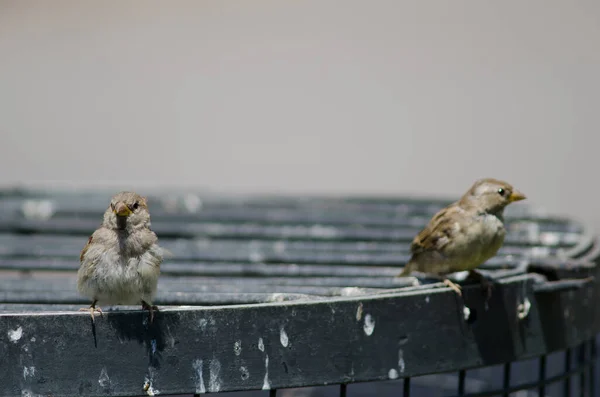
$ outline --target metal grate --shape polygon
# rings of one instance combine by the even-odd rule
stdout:
[[[159,316],[197,324],[200,335],[216,321],[211,341],[216,344],[231,336],[272,328],[283,346],[258,347],[251,343],[261,360],[246,358],[248,364],[240,366],[242,358],[190,360],[200,371],[203,392],[266,388],[270,391],[241,391],[234,395],[334,395],[347,396],[373,395],[452,396],[528,395],[519,393],[527,389],[539,396],[572,395],[595,396],[596,353],[595,336],[600,329],[600,317],[593,301],[600,296],[588,277],[595,275],[598,248],[594,239],[580,224],[570,219],[543,215],[522,204],[509,207],[506,214],[508,235],[499,255],[482,266],[482,271],[496,282],[493,299],[487,306],[475,286],[465,287],[465,300],[461,303],[436,280],[394,277],[408,258],[410,242],[432,215],[449,201],[411,198],[259,197],[231,197],[186,193],[168,195],[159,193],[148,196],[154,229],[162,246],[174,254],[163,263],[156,303],[164,310]],[[74,321],[81,333],[90,333],[84,315],[72,311],[90,303],[76,293],[78,255],[90,233],[98,226],[112,192],[64,192],[13,190],[0,193],[0,328],[4,320],[7,336],[36,312],[41,322],[55,312],[71,312],[63,321]],[[168,365],[179,368],[177,355],[161,367],[155,355],[157,348],[164,357],[172,346],[162,346],[159,339],[137,337],[129,322],[142,315],[135,307],[122,307],[107,311],[107,322],[120,341],[136,339],[151,351],[145,375],[149,387],[138,388],[140,394],[162,389],[161,394],[190,393],[200,388],[198,375],[170,373]],[[280,323],[296,321],[294,339],[314,328],[325,304],[338,326],[342,320],[334,318],[347,309],[366,336],[350,333],[346,336],[357,349],[347,358],[326,331],[313,337],[320,346],[331,344],[331,364],[313,364],[318,369],[311,373],[309,355],[324,357],[310,350],[289,352]],[[0,378],[0,394],[9,392],[72,395],[74,389],[58,379],[40,381],[43,358],[17,351],[7,338],[0,340],[0,351],[19,362],[18,370],[5,363]],[[79,394],[126,395],[133,388],[102,378],[102,371],[113,373],[112,363],[105,363],[93,381],[77,379]],[[417,355],[402,343],[411,343],[420,332],[425,343],[440,343],[438,363],[435,349],[418,348],[424,364],[414,365]],[[233,322],[227,325],[227,316],[204,317],[205,310],[231,306]],[[269,382],[264,372],[270,370],[267,349],[279,359]],[[253,308],[272,317],[258,320],[245,312]],[[455,346],[447,350],[445,338],[463,343],[467,354]],[[377,342],[369,340],[369,326],[378,327]],[[287,389],[288,387],[342,383],[338,386]],[[153,374],[165,374],[161,386],[153,385]],[[214,362],[219,362],[219,386],[214,382]],[[405,315],[387,328],[394,318],[392,309]],[[172,332],[178,322],[157,325]],[[36,316],[32,317],[31,329],[40,331]],[[238,380],[227,385],[230,371]],[[188,315],[187,306],[201,307]],[[395,365],[386,357],[392,349]],[[539,356],[531,362],[517,361]],[[353,383],[373,380],[377,383]],[[310,341],[300,340],[307,347]]]

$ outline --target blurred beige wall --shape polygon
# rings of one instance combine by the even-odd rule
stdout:
[[[582,217],[600,229],[598,149],[600,145],[600,2],[596,1],[341,1],[314,0],[296,1],[46,1],[0,0],[0,184],[42,183],[60,186],[129,185],[134,188],[155,185],[206,187],[222,191],[460,195],[477,177],[492,176],[512,182],[528,194],[531,202],[554,212]]]

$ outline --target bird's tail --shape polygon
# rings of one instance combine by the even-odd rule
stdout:
[[[413,266],[412,261],[407,262],[402,270],[396,277],[404,277],[409,276],[413,269]]]

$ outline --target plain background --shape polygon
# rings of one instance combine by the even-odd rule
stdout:
[[[467,189],[476,178],[491,176],[507,180],[528,194],[530,203],[556,213],[580,217],[592,226],[600,223],[597,149],[600,143],[600,1],[354,1],[307,0],[303,1],[54,1],[0,0],[0,185],[42,184],[60,187],[112,186],[134,188],[176,186],[230,192],[257,192],[347,194],[422,194],[455,197]]]

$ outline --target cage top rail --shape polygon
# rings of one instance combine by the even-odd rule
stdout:
[[[448,200],[404,198],[259,197],[225,197],[192,193],[148,195],[153,227],[161,244],[172,253],[163,263],[156,302],[162,310],[152,325],[145,314],[132,307],[105,308],[105,315],[92,325],[87,315],[75,311],[90,303],[76,293],[76,276],[80,251],[92,231],[98,226],[112,194],[101,192],[52,192],[21,190],[0,192],[0,355],[9,359],[0,372],[0,395],[19,390],[38,394],[77,395],[103,395],[162,394],[261,389],[389,379],[496,364],[576,346],[600,331],[599,310],[594,303],[600,297],[591,277],[596,276],[599,247],[594,237],[580,224],[568,218],[544,215],[523,204],[507,208],[507,239],[499,254],[480,268],[495,282],[491,300],[486,302],[477,285],[465,286],[463,301],[437,281],[421,277],[395,278],[408,259],[410,240]],[[35,367],[35,376],[23,376],[23,368]]]

